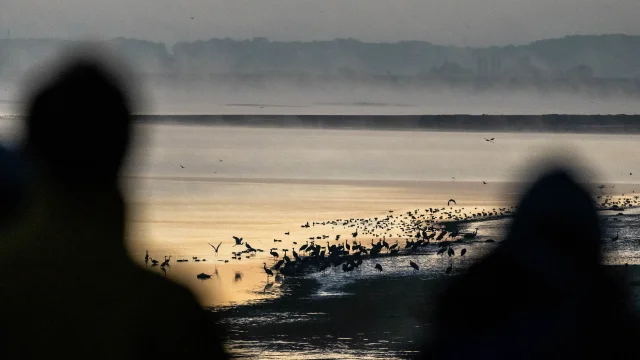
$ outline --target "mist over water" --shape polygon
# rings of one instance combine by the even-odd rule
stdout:
[[[636,182],[635,165],[640,152],[637,148],[640,136],[632,135],[492,133],[468,133],[310,129],[269,129],[242,127],[214,127],[191,125],[149,125],[137,126],[145,135],[129,167],[128,174],[139,176],[190,177],[240,179],[337,180],[384,181],[452,181],[452,176],[457,181],[514,181],[520,179],[519,167],[551,154],[571,156],[598,172],[589,181],[619,183]],[[485,138],[495,137],[495,143],[488,143]]]
[[[152,94],[146,112],[156,114],[262,114],[285,115],[372,115],[481,114],[512,115],[571,114],[640,114],[640,103],[636,95],[620,94],[604,96],[595,92],[565,92],[561,90],[514,89],[460,89],[445,84],[436,86],[410,86],[386,84],[378,85],[344,81],[336,82],[323,82],[302,86],[293,83],[273,81],[250,86],[245,84],[224,84],[188,82],[180,86],[169,87],[160,84],[149,87]]]

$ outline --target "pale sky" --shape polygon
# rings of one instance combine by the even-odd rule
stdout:
[[[536,40],[578,34],[622,33],[640,35],[640,0],[361,0],[103,0],[0,0],[0,37],[5,37],[9,28],[12,37],[61,38],[96,37],[102,38],[127,37],[166,42],[168,46],[180,40],[205,40],[213,37],[243,39],[262,36],[274,40],[321,40],[350,37],[366,41],[422,40],[444,45],[473,46],[520,44]]]

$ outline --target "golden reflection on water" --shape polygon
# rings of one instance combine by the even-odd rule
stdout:
[[[176,181],[148,180],[143,182],[145,190],[130,203],[130,216],[131,226],[129,247],[131,256],[142,263],[146,249],[151,257],[161,260],[166,256],[172,255],[171,267],[167,269],[167,277],[188,287],[197,295],[203,305],[227,305],[271,297],[278,293],[279,284],[271,285],[266,291],[267,279],[262,267],[265,261],[269,267],[275,263],[268,250],[275,247],[282,257],[283,249],[298,248],[312,236],[329,235],[328,240],[317,240],[322,245],[339,234],[345,239],[349,237],[350,229],[323,227],[300,228],[307,222],[352,218],[367,218],[387,215],[391,209],[397,213],[428,207],[442,207],[453,194],[464,196],[458,208],[468,205],[494,207],[502,203],[496,196],[501,186],[493,185],[488,187],[466,182],[426,182],[403,187],[345,185],[250,183],[217,182],[187,183]],[[233,236],[241,237],[253,247],[265,251],[249,258],[244,253],[241,260],[231,260],[232,252],[245,250],[245,246],[234,246]],[[152,193],[166,187],[182,190],[180,196],[155,197]],[[200,273],[214,275],[208,280],[199,280],[195,277]],[[217,256],[209,244],[217,245],[222,242]],[[164,275],[158,267],[149,269]],[[177,263],[177,259],[185,259],[189,262]],[[360,238],[364,244],[371,238]],[[241,280],[236,279],[236,273],[241,273]],[[194,257],[200,258],[201,262],[195,262]]]

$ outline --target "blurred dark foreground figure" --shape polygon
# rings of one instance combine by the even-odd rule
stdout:
[[[421,354],[422,358],[437,359],[529,359],[572,358],[627,359],[638,358],[639,352],[636,345],[638,327],[628,305],[624,286],[601,266],[601,234],[598,217],[592,201],[587,192],[578,185],[567,172],[558,169],[548,172],[537,181],[523,197],[507,238],[491,255],[471,267],[466,274],[454,280],[434,309],[435,319],[430,343]]]
[[[4,227],[0,252],[0,358],[82,358],[89,359],[196,358],[226,359],[218,333],[210,318],[186,289],[139,268],[129,259],[124,247],[125,225],[125,205],[118,182],[118,175],[129,145],[132,123],[128,94],[104,64],[89,57],[79,57],[60,68],[45,85],[37,89],[28,108],[26,136],[22,151],[30,172],[25,203],[19,216],[8,228]]]

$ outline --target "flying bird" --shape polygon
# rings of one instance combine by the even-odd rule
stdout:
[[[218,251],[221,245],[221,241],[218,245],[219,246],[213,246],[210,242],[209,244],[215,251],[216,256],[218,253]]]
[[[491,142],[493,143],[495,139],[496,138],[489,138],[491,139],[483,138],[486,140],[484,141]]]
[[[484,180],[483,183],[485,186],[487,184]]]
[[[212,275],[206,274],[205,273],[201,273],[197,275],[197,278],[202,280],[206,279],[210,279]]]
[[[182,165],[180,165],[181,168],[186,168]]]
[[[238,238],[240,237],[233,236],[234,239],[236,243],[232,246],[241,245],[242,245],[243,238]]]
[[[456,201],[453,199],[449,199],[447,205],[448,207],[452,201],[455,205],[457,205]]]

